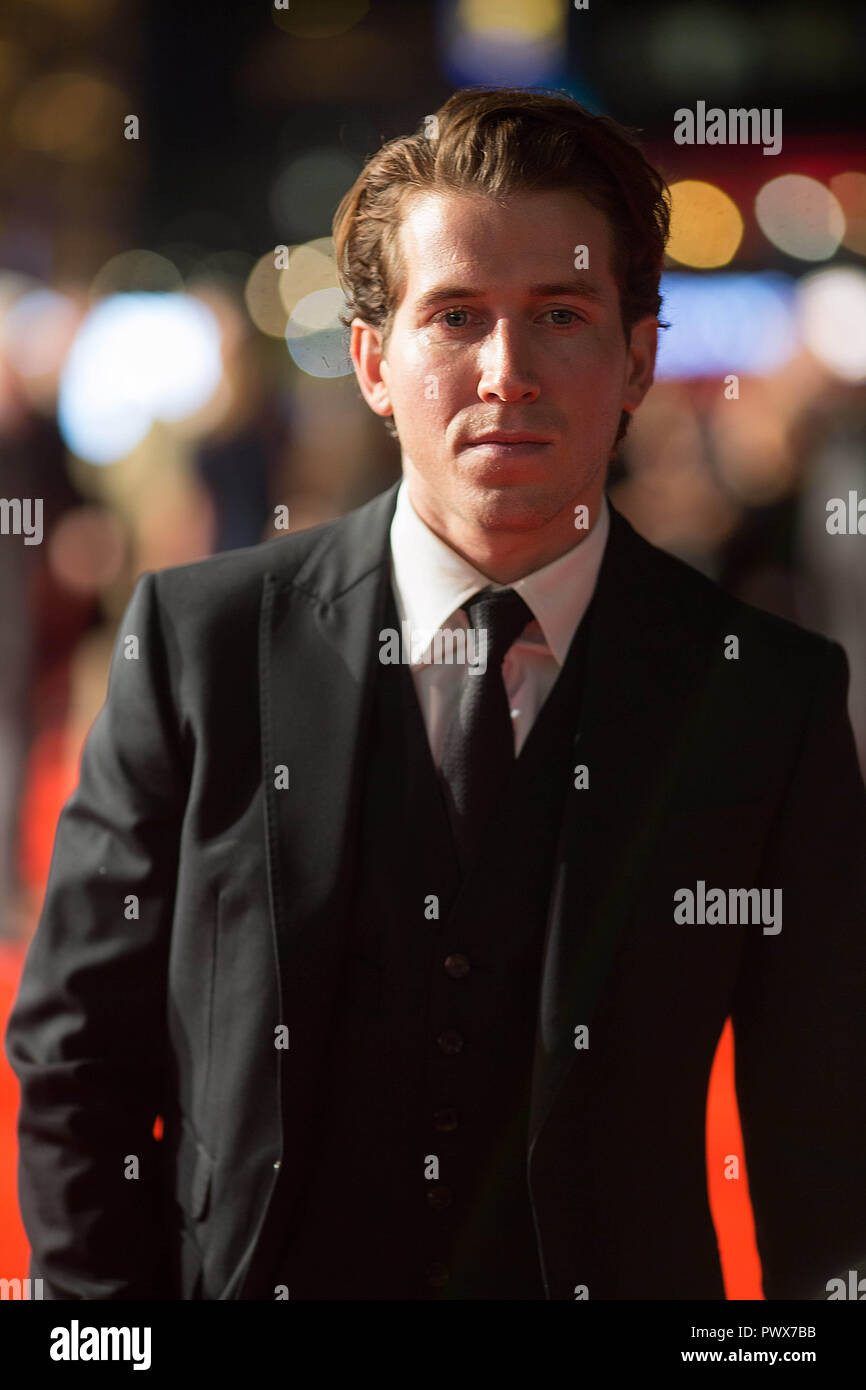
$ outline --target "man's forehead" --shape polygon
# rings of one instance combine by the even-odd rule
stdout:
[[[605,282],[609,279],[610,237],[606,216],[577,193],[566,190],[536,192],[518,192],[499,202],[481,195],[421,192],[408,203],[401,220],[400,239],[412,294],[424,293],[444,276],[451,280],[460,273],[493,284],[533,281],[538,284],[559,283],[568,278]],[[569,276],[579,244],[587,246],[593,275]]]

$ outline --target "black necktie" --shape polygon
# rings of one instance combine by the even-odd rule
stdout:
[[[482,673],[465,670],[458,708],[447,732],[439,766],[456,845],[465,870],[476,859],[491,812],[500,798],[514,760],[514,740],[509,706],[500,668],[507,651],[534,614],[514,589],[481,592],[463,606],[472,629],[486,631],[486,668]],[[476,655],[480,650],[478,637],[475,644]]]

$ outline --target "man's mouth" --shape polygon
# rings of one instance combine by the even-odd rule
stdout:
[[[551,441],[534,435],[491,434],[467,441],[467,447],[490,449],[503,453],[531,452],[547,446]]]

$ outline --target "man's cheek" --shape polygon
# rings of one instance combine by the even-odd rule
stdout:
[[[425,414],[432,416],[438,414],[438,404],[440,396],[441,373],[435,370],[431,364],[427,364],[420,377],[416,392],[416,398],[419,407],[423,407]]]
[[[576,363],[563,397],[566,411],[579,412],[584,416],[587,412],[601,420],[613,413],[618,417],[621,408],[622,388],[614,366],[600,370],[597,364]]]
[[[444,434],[450,414],[448,377],[428,363],[401,378],[395,397],[396,404],[395,415],[399,416],[398,430],[404,445],[408,446],[411,439],[413,450],[423,452]]]

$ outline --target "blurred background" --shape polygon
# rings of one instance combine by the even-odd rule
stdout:
[[[866,9],[835,3],[595,3],[582,10],[565,0],[264,0],[243,4],[207,0],[6,0],[0,22],[0,1007],[4,1027],[27,941],[38,921],[58,812],[75,784],[82,742],[104,698],[115,628],[138,574],[275,537],[314,524],[361,504],[400,476],[399,448],[364,404],[348,362],[329,226],[338,201],[382,141],[413,131],[458,87],[475,84],[557,88],[641,131],[645,149],[673,188],[673,232],[663,285],[665,322],[656,384],[637,415],[611,475],[609,496],[640,532],[745,599],[842,642],[850,659],[850,715],[866,769],[866,506],[858,535],[855,504],[866,497],[866,186],[862,96]],[[708,1116],[708,1167],[729,1297],[760,1297],[746,1183],[720,1182],[725,1153],[741,1153],[727,1031],[716,1062]],[[782,109],[782,147],[676,145],[674,112],[706,106]],[[15,1081],[0,1061],[0,1274],[25,1273],[26,1244],[15,1210]],[[853,500],[853,533],[827,533],[829,499]]]

